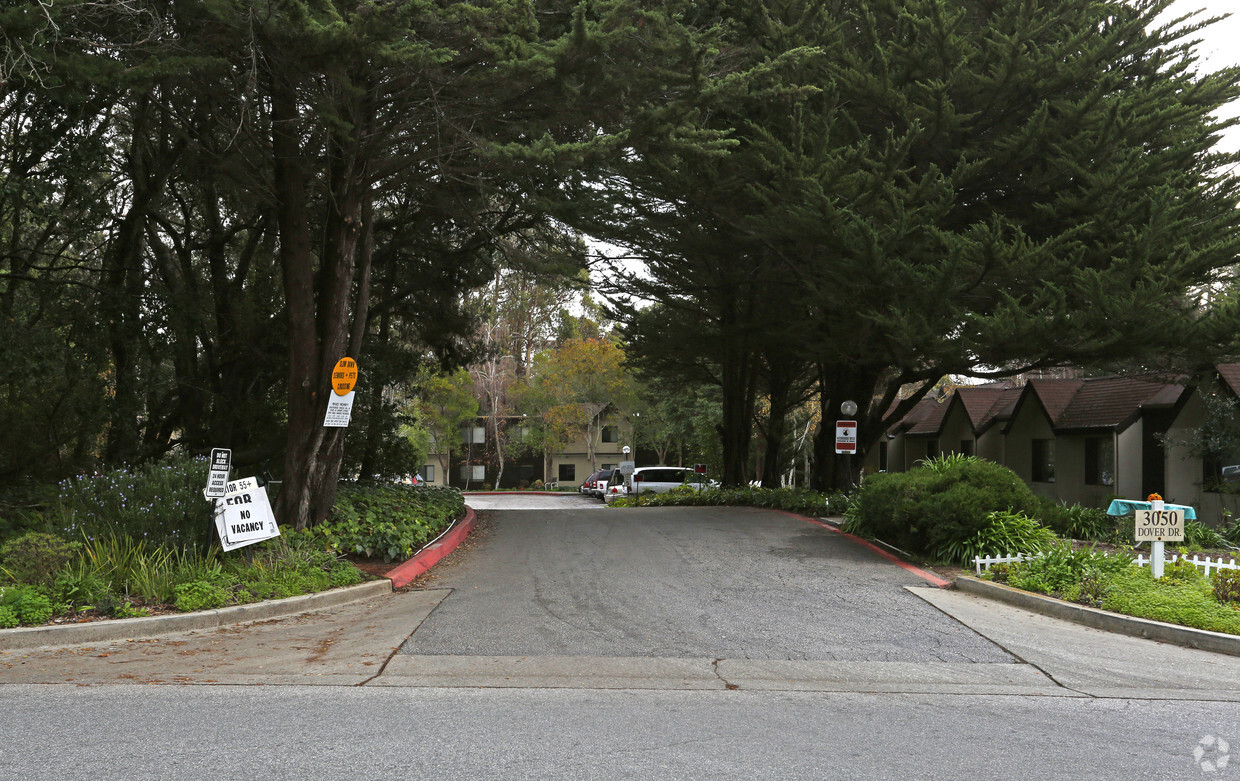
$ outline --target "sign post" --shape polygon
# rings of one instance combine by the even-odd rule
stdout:
[[[846,483],[845,490],[850,492],[852,488],[851,461],[851,456],[857,452],[857,422],[853,420],[836,420],[835,454],[845,454]],[[841,408],[846,409],[845,405],[852,404],[852,408],[855,413],[855,403],[846,402]]]
[[[839,454],[853,455],[856,451],[857,441],[857,422],[853,420],[836,420],[836,429],[835,452]]]
[[[1164,500],[1150,500],[1151,510],[1139,509],[1135,511],[1135,542],[1150,541],[1152,545],[1151,558],[1151,570],[1154,578],[1161,578],[1164,572],[1165,556],[1165,541],[1184,541],[1184,510],[1166,510]]]
[[[228,483],[225,497],[215,500],[215,520],[222,550],[228,551],[278,536],[280,533],[265,488],[259,485],[256,478],[250,477]]]
[[[213,448],[210,457],[208,483],[204,494],[211,499],[225,497],[231,463],[231,450],[223,448]]]
[[[353,358],[345,357],[336,362],[332,375],[332,384],[333,394],[328,401],[328,406],[323,425],[327,427],[348,427],[351,419],[351,412],[355,396],[354,389],[357,381],[359,368]]]

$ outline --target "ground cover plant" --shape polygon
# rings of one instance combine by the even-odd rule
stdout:
[[[207,471],[202,460],[177,456],[133,471],[119,470],[63,482],[56,497],[38,508],[40,531],[23,531],[0,543],[0,628],[44,623],[51,619],[74,621],[172,611],[190,611],[285,597],[355,584],[369,577],[347,560],[348,554],[390,559],[409,556],[447,528],[464,510],[463,496],[455,489],[383,484],[342,484],[330,521],[300,533],[285,529],[280,537],[223,554],[215,543],[209,506],[201,495]]]
[[[996,565],[983,574],[983,578],[1015,587],[1127,615],[1212,631],[1240,634],[1240,572],[1222,569],[1207,579],[1201,569],[1183,559],[1166,564],[1162,578],[1155,579],[1150,568],[1136,565],[1130,555],[1105,553],[1094,549],[1074,549],[1062,542],[1037,557],[1022,562]]]

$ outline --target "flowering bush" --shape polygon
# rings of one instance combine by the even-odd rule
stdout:
[[[148,540],[151,545],[204,550],[215,541],[211,505],[202,497],[208,471],[207,459],[175,453],[162,460],[131,469],[119,469],[96,475],[83,475],[61,483],[59,493],[60,515],[59,524],[69,539],[92,538],[106,534]]]

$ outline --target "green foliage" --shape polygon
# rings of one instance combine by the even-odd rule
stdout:
[[[104,577],[87,561],[80,559],[61,570],[57,575],[51,589],[53,596],[58,602],[66,604],[72,609],[82,609],[96,606],[108,600],[112,593],[109,581]]]
[[[0,546],[0,565],[14,581],[34,585],[48,585],[75,554],[81,544],[69,542],[58,536],[39,532],[30,532]]]
[[[1230,569],[1220,569],[1213,574],[1211,580],[1214,597],[1218,603],[1240,603],[1240,570]]]
[[[1057,538],[1055,534],[1024,514],[1007,511],[995,511],[988,514],[986,524],[972,536],[963,540],[945,542],[930,554],[936,560],[968,565],[975,557],[1020,553],[1031,554],[1047,550],[1056,544]]]
[[[133,469],[119,469],[98,475],[80,477],[61,483],[60,499],[62,511],[61,526],[69,536],[84,535],[88,538],[110,535],[148,541],[152,545],[205,550],[211,545],[215,532],[211,520],[211,506],[202,496],[208,473],[207,460],[178,453]]]
[[[973,456],[955,456],[930,461],[908,472],[872,475],[865,480],[846,514],[845,531],[880,539],[905,550],[930,555],[943,551],[961,550],[960,546],[980,533],[992,512],[1012,512],[1034,517],[1038,507],[1036,499],[1028,487],[1015,473],[1003,466]]]
[[[1092,548],[1074,549],[1066,543],[1061,542],[1045,550],[1040,556],[1021,562],[993,568],[984,576],[1019,588],[1096,606],[1100,606],[1103,586],[1115,574],[1132,566],[1132,560],[1125,556],[1109,556]]]
[[[1182,557],[1165,564],[1161,581],[1169,583],[1196,583],[1204,580],[1204,572],[1190,561]]]
[[[55,505],[57,493],[54,484],[34,484],[13,485],[0,488],[0,543],[31,531],[51,532],[54,528],[49,519],[49,510]]]
[[[716,488],[699,491],[689,486],[682,486],[665,493],[647,493],[623,497],[614,501],[609,507],[664,506],[746,506],[761,507],[812,516],[822,516],[831,513],[828,495],[807,489],[766,489],[757,487]]]
[[[214,583],[206,581],[193,581],[174,586],[174,604],[177,610],[184,612],[189,612],[217,608],[225,604],[228,600],[230,595],[224,588]]]
[[[372,557],[380,557],[387,561],[410,556],[444,530],[464,512],[464,499],[459,490],[452,487],[360,484],[342,484],[338,493],[332,519],[303,531],[319,545],[333,550]]]
[[[1228,542],[1222,534],[1198,521],[1185,521],[1185,539],[1181,545],[1191,551],[1199,551],[1209,549],[1229,548]]]
[[[6,586],[0,590],[0,609],[8,609],[21,625],[36,625],[46,623],[53,616],[53,608],[50,598],[44,593],[32,586],[20,585]]]
[[[1119,521],[1101,509],[1076,505],[1069,505],[1039,496],[1038,520],[1056,534],[1064,538],[1098,542],[1116,542],[1119,535]]]
[[[1113,576],[1107,583],[1101,607],[1105,609],[1147,619],[1169,622],[1204,630],[1240,634],[1240,612],[1229,604],[1221,604],[1215,600],[1211,585],[1199,579],[1193,582],[1155,580],[1147,567],[1130,567]]]
[[[0,629],[13,628],[20,625],[20,620],[14,610],[6,605],[0,604]]]

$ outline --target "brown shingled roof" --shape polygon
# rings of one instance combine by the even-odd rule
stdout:
[[[994,386],[978,387],[965,386],[955,389],[974,429],[979,430],[994,417],[995,411],[1009,395],[1014,399],[1019,395],[1019,389],[1008,389]],[[1018,390],[1014,395],[1011,390]]]
[[[1028,385],[1036,395],[1046,411],[1052,423],[1056,424],[1075,396],[1085,383],[1083,379],[1034,379],[1029,381]]]
[[[947,401],[940,401],[929,397],[920,401],[915,410],[921,409],[921,415],[906,431],[906,435],[938,435],[947,412],[951,405],[950,396]]]
[[[1235,395],[1240,396],[1240,364],[1219,364],[1216,368],[1219,375]]]
[[[1168,383],[1161,379],[1116,377],[1086,380],[1067,407],[1054,423],[1057,429],[1109,428],[1124,427],[1136,419],[1143,407],[1172,405],[1185,390],[1182,385]]]

